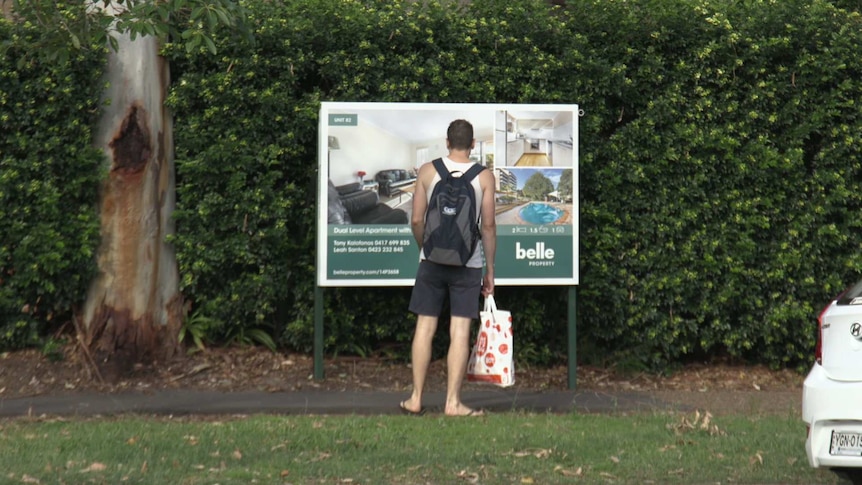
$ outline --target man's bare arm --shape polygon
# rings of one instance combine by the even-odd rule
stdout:
[[[482,289],[483,295],[487,296],[494,293],[494,270],[496,250],[496,218],[495,195],[495,178],[493,174],[490,170],[481,171],[480,178],[480,182],[483,192],[483,197],[481,205],[481,224],[482,242],[486,266]]]

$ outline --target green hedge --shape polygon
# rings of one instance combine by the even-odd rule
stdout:
[[[99,112],[99,100],[104,86],[100,80],[104,62],[104,50],[78,56],[62,66],[44,65],[19,46],[37,34],[27,27],[10,24],[0,17],[0,44],[9,44],[0,63],[0,348],[13,348],[37,344],[43,336],[70,320],[74,308],[82,302],[95,270],[95,253],[98,246],[99,224],[97,209],[98,188],[103,175],[101,168],[102,154],[92,147],[92,128]]]
[[[634,15],[622,31],[628,32],[629,46],[614,54],[611,72],[619,73],[617,95],[605,126],[582,137],[582,186],[583,300],[587,337],[615,353],[625,352],[639,364],[658,365],[684,357],[723,353],[778,365],[800,365],[811,361],[817,311],[844,286],[859,276],[858,220],[850,215],[860,209],[859,104],[862,87],[858,63],[851,61],[862,34],[859,14],[846,15],[825,2],[786,2],[728,2],[720,13],[694,2],[687,10],[658,6]],[[624,8],[613,15],[627,16]]]
[[[213,340],[249,340],[256,328],[274,335],[285,348],[307,351],[312,347],[314,277],[317,120],[320,101],[577,103],[586,111],[580,121],[580,284],[578,290],[578,353],[582,361],[658,369],[683,360],[725,356],[778,366],[807,366],[812,360],[816,314],[832,295],[857,278],[862,261],[858,233],[862,84],[856,46],[862,45],[862,20],[851,2],[804,1],[586,0],[557,9],[538,1],[411,2],[322,0],[314,2],[245,2],[255,29],[254,44],[227,37],[217,42],[218,54],[167,44],[174,81],[169,103],[175,113],[178,182],[177,245],[183,292],[198,313],[221,323],[208,336]],[[414,317],[406,312],[409,288],[326,289],[326,348],[329,353],[408,355]],[[500,287],[497,298],[514,313],[518,327],[518,359],[525,363],[551,363],[566,356],[567,289]]]
[[[181,212],[178,241],[186,289],[236,326],[251,320],[278,329],[286,344],[307,350],[311,344],[313,265],[313,215],[316,114],[319,100],[364,101],[578,103],[587,111],[581,121],[581,282],[578,301],[580,353],[586,360],[621,360],[638,367],[659,367],[682,359],[725,354],[777,365],[798,365],[811,361],[814,316],[821,305],[859,272],[859,244],[852,239],[857,221],[848,215],[859,206],[857,138],[860,86],[854,46],[860,42],[860,19],[825,2],[575,2],[565,10],[518,0],[509,2],[478,1],[464,7],[434,2],[288,2],[283,5],[248,3],[256,21],[256,46],[223,43],[217,56],[168,48],[180,78],[172,99],[176,110]],[[412,319],[405,311],[408,292],[403,289],[327,289],[327,348],[332,351],[370,352],[386,343],[408,342]],[[529,361],[548,362],[565,354],[566,289],[499,288],[500,300],[509,302],[519,322],[519,352]],[[241,230],[246,218],[255,231]]]
[[[564,47],[564,34],[551,12],[526,1],[509,8],[495,2],[475,3],[470,9],[488,12],[481,18],[431,2],[422,8],[410,2],[359,2],[325,1],[284,5],[248,3],[257,23],[255,46],[226,41],[218,46],[219,56],[208,56],[203,50],[190,54],[180,45],[167,47],[177,76],[170,103],[177,114],[176,129],[179,189],[178,250],[185,290],[230,327],[251,322],[275,330],[285,344],[304,351],[311,350],[313,333],[314,245],[317,119],[320,100],[401,101],[424,102],[563,101],[553,85],[554,72],[562,72],[562,62],[544,52]],[[329,351],[354,353],[391,352],[404,356],[408,351],[414,319],[406,310],[410,290],[404,288],[326,289],[326,344]],[[548,362],[553,358],[547,339],[539,345],[522,342],[523,354]],[[540,315],[520,323],[537,337],[556,331]],[[535,304],[527,298],[520,305],[527,309]],[[254,233],[242,230],[245,223],[257,229]],[[523,43],[534,47],[520,52]],[[264,201],[249,197],[260,193]]]

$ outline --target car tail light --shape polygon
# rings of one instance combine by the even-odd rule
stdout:
[[[815,360],[818,364],[822,365],[822,339],[823,335],[822,333],[823,317],[826,312],[831,306],[831,302],[825,306],[820,313],[817,319],[818,325],[818,333],[815,348]]]
[[[832,304],[842,298],[847,291],[848,290],[843,291],[825,306],[820,313],[817,320],[818,324],[818,333],[815,348],[815,359],[816,363],[822,365],[822,357],[823,317]]]

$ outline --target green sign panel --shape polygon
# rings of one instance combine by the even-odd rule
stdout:
[[[329,126],[358,126],[358,114],[329,114],[328,121],[329,119]]]
[[[511,233],[510,229],[516,229],[498,225],[497,254],[495,269],[495,277],[499,279],[526,279],[573,278],[573,249],[571,227],[566,227],[566,231],[529,234]],[[562,229],[566,226],[557,226]]]
[[[394,280],[415,278],[419,262],[419,250],[408,226],[376,225],[329,225],[327,254],[329,278],[335,280]],[[557,226],[558,231],[554,233],[550,231],[522,232],[523,226],[498,226],[496,267],[496,279],[536,280],[573,277],[573,257],[572,232],[570,226]]]
[[[336,280],[375,280],[379,279],[390,280],[415,278],[419,257],[418,248],[409,226],[377,225],[330,225],[328,241],[328,278]]]

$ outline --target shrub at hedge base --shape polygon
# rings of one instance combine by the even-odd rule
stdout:
[[[857,276],[862,262],[858,232],[862,86],[856,46],[862,41],[861,17],[825,1],[580,1],[561,9],[535,1],[413,2],[323,0],[315,2],[246,2],[255,30],[254,44],[226,36],[217,42],[218,54],[167,44],[174,80],[169,102],[176,115],[178,198],[176,243],[184,293],[200,313],[218,322],[209,338],[247,340],[255,329],[267,330],[289,349],[310,350],[313,332],[317,119],[320,100],[347,101],[577,103],[586,111],[580,122],[579,154],[581,267],[578,294],[578,354],[582,360],[656,369],[685,359],[727,356],[780,366],[806,366],[811,363],[817,310]],[[326,348],[328,352],[408,354],[414,319],[406,311],[409,288],[326,289]],[[566,354],[566,288],[498,288],[518,322],[518,357],[521,362],[552,363]],[[16,296],[36,288],[30,281],[8,294]]]

